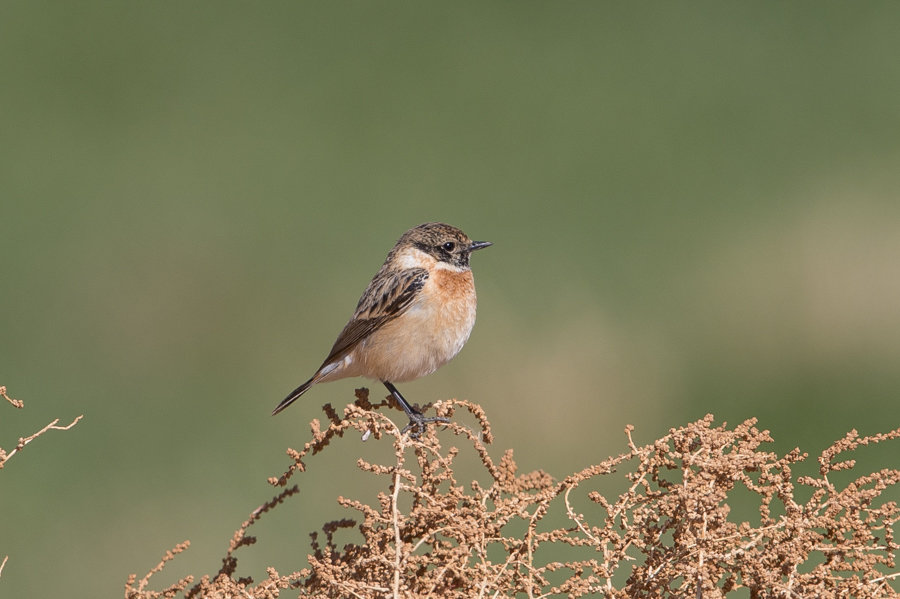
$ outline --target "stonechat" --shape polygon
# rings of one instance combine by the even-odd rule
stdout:
[[[409,417],[410,422],[404,431],[414,428],[421,433],[427,423],[447,420],[425,417],[405,400],[393,383],[413,380],[430,374],[453,358],[462,348],[470,336],[476,317],[476,295],[473,276],[469,263],[471,252],[493,245],[485,241],[473,241],[459,229],[443,223],[426,223],[410,229],[401,236],[364,292],[352,317],[338,336],[330,352],[313,376],[290,393],[273,411],[273,415],[281,412],[315,384],[350,377],[363,376],[381,381]]]

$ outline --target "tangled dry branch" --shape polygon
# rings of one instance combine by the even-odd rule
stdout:
[[[59,419],[55,419],[41,429],[34,433],[25,437],[21,437],[14,448],[8,452],[0,447],[0,469],[2,469],[11,458],[28,444],[40,436],[51,430],[69,430],[83,418],[83,415],[79,415],[70,424],[58,427]],[[24,407],[24,403],[20,400],[9,397],[5,386],[0,386],[0,395],[9,403],[13,406],[20,409]]]
[[[15,447],[11,450],[7,451],[0,447],[0,469],[2,469],[11,458],[28,444],[45,433],[51,430],[69,430],[79,422],[84,416],[79,414],[70,424],[63,426],[58,426],[59,419],[55,419],[41,429],[34,433],[25,437],[20,437]],[[20,409],[24,408],[24,402],[18,399],[13,398],[8,395],[6,386],[0,385],[0,397],[2,397],[13,407]],[[1,577],[9,557],[5,555],[0,563],[0,575]]]
[[[496,462],[485,447],[492,439],[489,422],[480,406],[462,400],[436,403],[438,415],[450,418],[457,411],[468,411],[478,423],[476,431],[455,422],[412,440],[381,412],[388,402],[370,404],[366,390],[357,390],[357,401],[339,414],[327,405],[328,427],[312,422],[312,437],[301,450],[289,450],[292,463],[285,473],[269,481],[283,491],[252,513],[234,535],[219,573],[196,582],[190,576],[161,591],[147,590],[151,576],[188,545],[182,543],[140,581],[132,574],[125,587],[126,599],[155,599],[174,596],[274,598],[281,597],[444,597],[459,598],[511,596],[699,597],[713,599],[736,592],[753,597],[895,597],[897,543],[894,534],[900,510],[884,493],[900,481],[900,469],[887,468],[861,476],[842,486],[832,481],[834,472],[852,469],[855,461],[842,457],[860,446],[900,438],[900,430],[861,438],[854,430],[820,454],[818,476],[793,476],[792,467],[808,457],[797,449],[781,457],[761,447],[773,439],[751,419],[732,429],[715,425],[711,415],[682,427],[647,445],[637,445],[626,427],[627,451],[559,480],[541,471],[519,474],[510,449]],[[269,568],[265,579],[234,578],[237,549],[255,542],[246,532],[260,517],[298,492],[288,481],[307,468],[306,461],[352,430],[393,442],[393,463],[378,464],[359,459],[358,468],[385,480],[376,506],[340,496],[337,501],[350,516],[322,525],[323,536],[314,535],[307,565],[286,575]],[[476,452],[491,484],[459,481],[453,467],[461,448],[441,446],[449,437]],[[735,522],[729,500],[740,488],[758,499],[758,517]],[[625,474],[625,492],[604,495],[595,487],[618,471]],[[338,546],[334,534],[356,528],[359,542]]]

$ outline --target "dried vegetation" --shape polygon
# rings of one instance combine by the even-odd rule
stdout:
[[[312,437],[301,450],[288,450],[292,463],[285,473],[269,480],[283,491],[252,513],[233,536],[219,573],[197,579],[189,576],[163,590],[150,590],[150,579],[189,544],[180,544],[140,581],[134,574],[126,582],[125,598],[208,597],[284,598],[289,597],[583,597],[725,597],[896,597],[896,524],[900,510],[884,493],[898,483],[900,471],[888,468],[864,475],[845,476],[856,464],[845,455],[863,445],[897,439],[900,430],[862,438],[853,430],[819,455],[817,476],[795,476],[791,470],[808,455],[796,449],[781,457],[763,448],[773,439],[751,419],[733,428],[715,424],[712,415],[674,430],[650,444],[637,445],[626,427],[626,451],[559,480],[541,471],[519,474],[510,449],[496,462],[485,447],[492,440],[490,425],[481,407],[465,401],[443,401],[433,406],[442,417],[466,411],[479,423],[475,430],[455,421],[415,439],[400,434],[397,427],[382,411],[387,403],[370,404],[366,390],[358,390],[357,400],[340,414],[326,405],[328,425],[312,422]],[[260,517],[297,493],[296,479],[314,455],[339,443],[343,435],[352,431],[394,444],[393,461],[383,465],[359,459],[357,467],[384,480],[375,506],[341,496],[336,501],[348,511],[346,519],[325,523],[306,556],[298,556],[298,571],[282,574],[271,568],[258,580],[235,577],[238,550],[256,541],[247,531]],[[491,484],[458,480],[453,468],[460,452],[475,452]],[[759,512],[748,520],[733,519],[730,503],[738,493],[755,497]],[[610,476],[625,482],[622,492],[602,494],[598,489]],[[356,541],[339,547],[335,535],[358,534]]]
[[[24,437],[20,437],[14,448],[8,451],[0,447],[0,470],[4,467],[10,459],[25,448],[25,446],[46,433],[51,430],[69,430],[79,422],[84,416],[79,414],[70,424],[63,426],[58,425],[60,419],[55,419],[36,432]],[[24,402],[18,399],[13,398],[8,395],[6,386],[0,385],[0,396],[10,405],[18,409],[24,409]],[[8,561],[8,555],[5,555],[0,562],[0,577]]]

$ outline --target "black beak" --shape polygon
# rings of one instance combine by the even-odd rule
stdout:
[[[475,241],[470,244],[469,249],[470,252],[488,247],[492,245],[492,242],[484,241]]]

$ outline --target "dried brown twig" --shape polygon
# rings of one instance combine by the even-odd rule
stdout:
[[[357,468],[385,481],[375,505],[344,497],[336,499],[352,516],[322,525],[323,539],[314,534],[308,564],[285,576],[270,567],[264,580],[235,579],[236,550],[255,541],[245,533],[257,519],[295,494],[298,487],[290,487],[256,510],[234,535],[219,573],[191,587],[187,578],[162,591],[147,591],[149,577],[165,565],[166,559],[137,584],[133,575],[125,586],[127,599],[155,599],[183,594],[187,597],[443,597],[458,598],[511,596],[700,597],[714,599],[739,591],[752,597],[897,597],[895,527],[900,511],[883,493],[900,482],[900,470],[887,468],[859,477],[842,488],[827,478],[831,472],[854,468],[853,460],[834,461],[862,445],[897,439],[900,429],[864,438],[853,432],[821,453],[819,477],[793,477],[791,468],[808,457],[796,449],[781,457],[762,448],[773,440],[750,419],[732,429],[713,425],[712,415],[676,429],[652,443],[640,446],[632,440],[632,427],[626,428],[628,450],[558,481],[542,471],[519,474],[510,450],[495,462],[485,446],[491,439],[490,425],[479,405],[455,400],[435,403],[438,415],[448,417],[465,410],[478,422],[475,430],[454,421],[413,440],[380,411],[388,403],[371,404],[364,389],[341,415],[327,405],[328,426],[313,421],[311,440],[300,450],[288,450],[292,463],[282,476],[269,479],[278,488],[306,469],[306,461],[352,431],[393,442],[392,463],[378,464],[359,459]],[[459,481],[453,466],[462,449],[442,443],[459,440],[477,456],[491,484]],[[734,521],[729,502],[738,489],[758,499],[758,517],[748,521]],[[607,496],[596,490],[601,479],[625,476],[625,491]],[[356,528],[359,542],[337,546],[336,532]]]
[[[20,409],[24,407],[24,403],[20,400],[9,397],[6,386],[0,385],[0,396],[6,399],[6,401],[12,405],[12,406]]]
[[[9,453],[0,446],[0,469],[2,469],[11,458],[33,440],[50,430],[69,430],[80,421],[83,415],[80,415],[69,424],[65,426],[57,426],[59,419],[54,420],[38,431],[26,437],[19,438],[15,447]],[[0,385],[0,395],[10,404],[14,407],[20,409],[24,408],[24,402],[20,400],[9,397],[6,386]],[[3,557],[2,562],[0,562],[0,577],[8,560],[8,555]]]
[[[70,424],[63,426],[57,426],[59,419],[54,420],[37,432],[25,437],[20,438],[14,448],[8,452],[0,447],[0,469],[2,469],[12,456],[23,449],[26,445],[38,437],[50,430],[70,430],[84,415],[79,415]],[[8,401],[12,406],[20,409],[24,407],[24,403],[20,400],[12,398],[8,396],[6,386],[0,385],[0,395]]]
[[[83,418],[83,415],[79,415],[70,424],[63,426],[57,426],[59,419],[55,419],[38,431],[26,437],[20,438],[16,446],[11,451],[7,452],[0,447],[0,470],[4,467],[7,461],[14,455],[25,447],[29,443],[50,430],[69,430]]]

